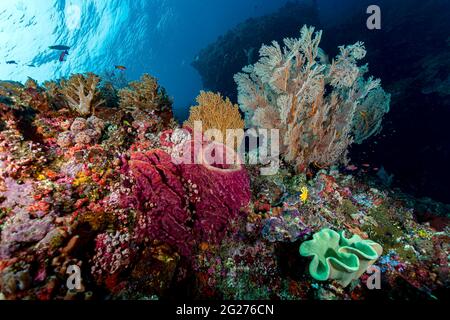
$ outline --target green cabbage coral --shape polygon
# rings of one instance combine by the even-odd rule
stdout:
[[[309,266],[309,271],[312,277],[319,281],[325,281],[332,278],[345,287],[353,280],[359,278],[379,257],[382,253],[382,248],[379,244],[369,240],[363,240],[359,235],[354,235],[349,239],[345,237],[344,230],[339,233],[329,229],[323,229],[313,235],[313,239],[309,241],[305,241],[300,247],[300,255],[313,258]]]

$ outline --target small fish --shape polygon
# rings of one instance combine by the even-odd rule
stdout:
[[[377,173],[377,175],[378,177],[385,186],[391,186],[394,180],[394,175],[387,172],[383,166],[381,166]]]
[[[6,65],[7,64],[13,65],[11,64],[17,65],[18,63],[16,61],[12,60],[8,61],[6,61]]]
[[[124,71],[128,69],[124,66],[120,65],[116,65],[115,68],[115,69]]]
[[[37,67],[33,64],[30,64],[26,66],[34,68]]]
[[[53,50],[66,51],[68,51],[71,47],[63,45],[56,45],[48,47]]]
[[[346,170],[350,171],[354,171],[358,170],[358,167],[354,165],[350,165],[346,167]]]
[[[306,203],[308,199],[308,188],[304,186],[304,187],[301,188],[300,200],[304,203]]]
[[[365,163],[361,165],[365,167],[368,168],[370,167],[370,164]]]
[[[60,56],[59,60],[60,62],[64,62],[65,61],[65,57],[70,54],[68,52],[67,50],[65,51],[63,51]]]
[[[330,59],[329,57],[326,53],[322,48],[318,48],[318,57],[321,64],[328,64],[330,63]]]

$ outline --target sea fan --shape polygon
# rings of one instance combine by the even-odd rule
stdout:
[[[353,45],[340,47],[340,54],[329,64],[323,58],[323,51],[319,48],[322,32],[310,27],[304,26],[298,39],[285,38],[283,49],[276,41],[269,46],[264,45],[260,51],[261,58],[255,65],[244,68],[242,73],[235,75],[235,80],[238,86],[238,98],[241,110],[246,114],[246,127],[279,129],[282,139],[280,149],[286,161],[296,164],[298,170],[303,170],[312,164],[322,167],[345,161],[348,147],[354,142],[360,143],[380,131],[382,118],[389,110],[390,96],[380,86],[380,81],[372,78],[365,79],[364,75],[367,71],[367,66],[358,66],[357,62],[365,57],[366,51],[363,42],[358,42]]]

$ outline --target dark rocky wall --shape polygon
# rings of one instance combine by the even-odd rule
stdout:
[[[316,7],[298,2],[291,2],[272,15],[249,19],[234,28],[224,35],[220,37],[213,43],[201,51],[192,64],[198,71],[201,75],[203,84],[206,89],[221,93],[226,96],[235,101],[237,96],[236,85],[233,79],[233,75],[241,71],[244,66],[255,63],[259,57],[259,50],[262,44],[270,44],[273,40],[281,41],[286,37],[298,37],[300,29],[304,24],[320,26],[320,24]]]
[[[369,64],[371,74],[382,79],[384,88],[392,94],[391,111],[385,119],[383,133],[364,144],[353,148],[352,158],[360,162],[368,162],[378,166],[383,165],[387,171],[394,174],[396,183],[404,190],[419,196],[429,196],[446,203],[450,203],[450,128],[449,124],[450,114],[450,20],[447,16],[450,12],[450,2],[446,0],[404,0],[394,1],[378,1],[382,11],[382,30],[371,31],[366,28],[366,15],[357,15],[347,21],[349,23],[324,31],[323,48],[334,55],[336,46],[357,41],[365,41],[368,52],[366,60]]]
[[[370,67],[370,74],[382,79],[383,87],[392,94],[391,111],[385,119],[383,132],[363,145],[352,147],[352,159],[357,164],[369,162],[374,166],[384,166],[387,172],[394,174],[397,185],[417,196],[429,196],[446,203],[450,203],[450,48],[450,1],[446,0],[381,0],[373,2],[380,6],[382,11],[382,30],[369,31],[366,26],[366,6],[362,4],[352,9],[359,14],[349,15],[342,24],[325,27],[322,47],[332,58],[337,52],[337,46],[363,40],[368,50],[366,61]],[[314,25],[321,29],[317,8],[311,7],[307,8],[299,3],[293,3],[273,15],[247,21],[236,27],[200,53],[193,65],[201,75],[206,89],[218,91],[236,101],[236,86],[233,80],[233,75],[241,70],[243,66],[254,63],[261,44],[275,40],[280,41],[285,37],[298,36],[298,30],[304,24]]]

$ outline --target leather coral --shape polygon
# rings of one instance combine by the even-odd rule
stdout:
[[[383,251],[381,245],[370,240],[363,240],[357,234],[350,238],[346,238],[344,232],[338,233],[329,229],[324,229],[313,235],[313,239],[302,243],[300,247],[300,255],[307,257],[312,257],[309,267],[309,271],[312,277],[319,281],[325,281],[331,279],[337,280],[342,286],[346,287],[353,280],[357,279],[379,258]]]
[[[96,108],[105,102],[101,99],[101,95],[98,87],[101,79],[96,75],[92,73],[87,73],[87,75],[79,74],[72,75],[68,80],[61,80],[61,92],[65,97],[70,108],[83,116],[94,114]]]

